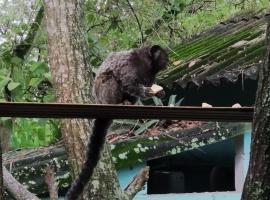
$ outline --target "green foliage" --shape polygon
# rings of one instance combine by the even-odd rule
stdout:
[[[175,106],[180,106],[184,98],[181,98],[181,99],[177,101],[177,95],[171,95],[168,102],[168,106],[172,106],[170,107]]]
[[[129,128],[134,131],[134,134],[137,135],[143,134],[148,129],[152,127],[154,127],[161,121],[159,120],[153,119],[150,119],[146,120],[114,120],[114,129],[117,128],[119,128],[119,124],[121,128],[125,127]],[[179,106],[181,103],[183,99],[177,100],[177,96],[175,95],[171,95],[169,98],[167,105],[168,106]],[[166,99],[163,100],[157,97],[153,97],[150,99],[152,99],[155,106],[161,106],[166,105]],[[141,105],[145,105],[139,99],[138,104]]]
[[[156,126],[159,121],[160,120],[146,120],[148,121],[139,124],[139,128],[137,129],[136,130],[134,133],[136,135],[142,134],[144,132],[149,128],[153,126]]]
[[[152,97],[152,99],[155,105],[158,106],[163,106],[163,103],[161,99],[157,97],[153,96],[155,97]]]
[[[14,101],[23,102],[27,101],[34,102],[54,102],[55,98],[53,93],[50,74],[47,59],[46,40],[44,40],[44,35],[40,30],[33,40],[32,49],[30,52],[25,52],[24,58],[20,57],[14,50],[22,43],[27,36],[40,4],[32,2],[27,2],[20,0],[12,0],[8,2],[6,0],[5,3],[0,2],[0,6],[3,8],[0,12],[1,17],[0,22],[0,101]],[[12,144],[14,148],[23,147],[33,147],[47,145],[55,141],[59,136],[59,122],[55,120],[21,119],[1,118],[0,121],[7,127],[12,130]]]
[[[3,68],[0,68],[0,99],[4,99],[6,95],[5,94],[7,90],[12,93],[12,101],[23,101],[44,102],[42,101],[50,102],[56,100],[52,92],[51,82],[50,84],[51,78],[48,66],[46,62],[42,61],[25,60],[24,62],[20,59],[16,57],[12,57],[1,61],[4,62]],[[59,122],[55,120],[31,119],[17,119],[12,121],[13,122],[12,131],[12,145],[14,148],[23,147],[34,147],[48,145],[56,141],[59,136],[60,131],[58,126]],[[1,119],[2,122],[6,122],[6,119]],[[3,123],[7,126],[7,123]]]
[[[57,141],[58,138],[59,140],[60,134],[60,129],[59,124],[57,121],[48,119],[16,119],[16,120],[13,126],[12,142],[12,146],[16,148],[23,147],[31,147],[46,146],[52,143]]]
[[[0,91],[3,91],[4,90],[6,85],[10,82],[10,78],[4,76],[0,76]]]
[[[7,87],[9,91],[13,91],[15,89],[19,86],[20,86],[20,83],[16,82],[12,82],[8,83]]]
[[[243,10],[258,10],[267,8],[269,4],[268,0],[253,1],[249,0],[245,0],[244,7],[240,5],[242,1],[222,0],[211,1],[195,0],[177,0],[155,1],[154,0],[140,1],[136,0],[132,1],[132,6],[142,26],[142,30],[140,30],[138,25],[130,8],[125,1],[117,1],[109,0],[105,1],[95,0],[87,1],[86,18],[86,23],[88,27],[88,37],[90,42],[91,56],[91,62],[94,67],[98,67],[109,52],[139,46],[141,45],[141,35],[140,31],[142,31],[145,38],[144,44],[155,43],[170,47],[180,43],[184,40],[222,21],[227,19],[236,13]]]

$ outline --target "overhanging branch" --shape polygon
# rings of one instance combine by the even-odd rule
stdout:
[[[13,50],[14,57],[15,56],[16,56],[22,59],[24,59],[24,56],[27,55],[31,48],[35,37],[37,32],[39,28],[44,15],[44,10],[43,5],[39,10],[37,15],[33,23],[32,23],[29,31],[28,34],[25,39],[18,44]]]

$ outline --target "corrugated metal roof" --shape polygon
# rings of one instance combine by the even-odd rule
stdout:
[[[218,85],[221,79],[226,79],[230,82],[236,82],[239,78],[243,79],[257,79],[257,68],[263,63],[265,48],[265,39],[266,21],[265,17],[270,14],[264,14],[258,15],[252,14],[247,16],[238,16],[225,21],[210,29],[196,36],[192,39],[176,46],[173,53],[170,54],[171,59],[171,63],[167,70],[162,72],[158,78],[159,84],[170,88],[174,83],[184,88],[191,82],[199,86],[205,82],[205,81],[210,82],[214,85]]]

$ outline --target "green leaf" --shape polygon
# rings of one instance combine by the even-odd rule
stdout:
[[[11,63],[17,65],[19,65],[22,61],[22,59],[18,57],[15,56],[11,58]]]
[[[19,86],[20,86],[20,83],[16,82],[10,82],[7,87],[8,87],[9,92],[10,91],[13,91],[15,89]]]
[[[42,75],[44,76],[44,77],[50,81],[52,80],[51,74],[52,73],[48,72]]]
[[[93,23],[95,19],[95,15],[91,13],[89,13],[88,15],[87,13],[86,19],[87,17],[87,22],[91,24],[92,23]]]
[[[153,100],[156,106],[163,106],[163,103],[161,99],[154,96],[155,97],[152,97]]]
[[[41,78],[32,78],[29,82],[29,86],[37,87],[42,80]]]
[[[137,102],[137,105],[144,105],[141,100],[140,98]]]
[[[2,56],[3,61],[9,64],[11,63],[11,58],[14,56],[12,56],[10,51],[4,51],[6,52],[2,53],[1,58]]]
[[[1,69],[0,70],[0,75],[1,73],[0,78],[1,80],[2,78],[1,77],[6,77],[2,75],[6,75],[9,74],[8,71],[8,69],[7,68],[3,68]],[[1,54],[0,56],[1,58]],[[2,65],[1,67],[3,67]]]
[[[177,101],[175,105],[178,106],[180,106],[182,102],[184,99],[185,98],[182,98],[178,101]]]
[[[22,36],[23,34],[23,30],[19,27],[21,26],[15,26],[17,27],[13,27],[12,30],[14,32],[18,35]]]
[[[127,119],[123,120],[113,120],[114,123],[119,124],[124,124],[129,125],[138,126],[138,124],[137,120],[130,120]]]
[[[98,69],[99,68],[95,68],[91,67],[93,68],[91,69],[94,74],[96,74]]]
[[[45,62],[37,62],[33,64],[30,69],[31,71],[32,72],[37,75],[42,75],[48,72],[49,71],[48,66]]]
[[[95,46],[97,42],[97,38],[93,35],[88,34],[88,40],[89,44],[94,46],[94,44]]]
[[[169,99],[168,106],[174,106],[175,105],[176,95],[171,95]]]
[[[113,30],[118,28],[119,26],[117,22],[111,22],[110,26],[109,26],[108,30]]]
[[[7,77],[3,78],[0,82],[0,90],[6,86],[10,81],[11,79]],[[0,78],[1,78],[1,77],[0,76]]]
[[[29,25],[25,23],[22,23],[20,26],[23,31],[27,31],[29,29]]]
[[[149,121],[139,126],[141,127],[135,131],[134,134],[137,135],[138,135],[145,131],[154,124],[160,121],[158,120],[149,120]]]

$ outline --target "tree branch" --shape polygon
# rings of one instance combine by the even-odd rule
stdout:
[[[126,0],[128,4],[128,5],[130,8],[136,20],[140,31],[141,37],[141,43],[145,42],[144,41],[144,37],[141,24],[136,14],[134,9],[131,4],[129,0]]]
[[[17,199],[24,200],[40,200],[40,199],[30,192],[24,188],[24,186],[17,181],[9,172],[4,166],[3,169],[3,178],[4,186],[11,194],[11,195]]]
[[[110,21],[111,20],[105,20],[100,23],[96,24],[95,24],[89,27],[86,32],[88,32],[93,28],[100,26],[104,26],[105,24],[106,23]]]
[[[48,187],[50,199],[53,200],[57,200],[58,198],[58,185],[55,178],[54,173],[54,167],[52,165],[48,165],[45,170],[46,171],[45,174],[45,181]]]
[[[36,34],[39,28],[44,15],[44,10],[43,5],[39,10],[37,15],[34,21],[31,25],[31,27],[28,33],[28,34],[25,39],[18,44],[13,50],[13,55],[18,57],[22,59],[24,59],[24,56],[27,55],[31,48]]]
[[[125,192],[129,197],[131,199],[142,189],[149,177],[149,168],[148,166],[144,168],[139,172],[139,174],[135,176],[130,184],[125,188]]]

